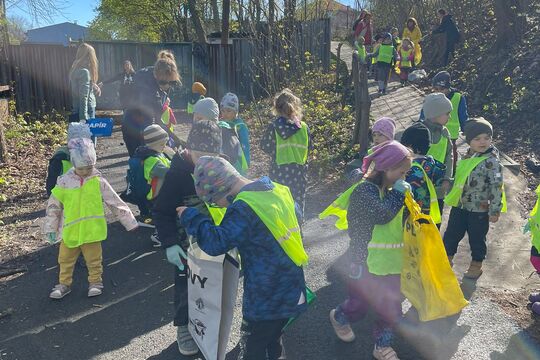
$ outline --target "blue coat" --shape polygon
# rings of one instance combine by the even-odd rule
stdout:
[[[182,225],[190,235],[197,237],[200,248],[205,252],[213,256],[221,255],[236,247],[240,253],[244,275],[243,316],[248,320],[255,321],[285,319],[296,316],[306,310],[307,304],[304,299],[303,304],[298,305],[300,299],[305,297],[305,284],[303,268],[296,266],[286,254],[264,223],[246,203],[240,200],[230,205],[220,226],[215,226],[211,220],[194,208],[189,208],[184,211],[180,219]],[[264,177],[246,186],[240,191],[270,191],[274,186],[268,177]]]

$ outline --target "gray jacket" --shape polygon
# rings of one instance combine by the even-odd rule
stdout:
[[[90,73],[85,67],[71,72],[69,77],[72,100],[72,113],[79,113],[79,120],[84,120],[88,119],[88,112],[89,108],[96,108],[96,100],[93,89]]]

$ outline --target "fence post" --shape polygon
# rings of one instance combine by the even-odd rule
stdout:
[[[9,99],[5,98],[0,98],[0,164],[7,162],[7,145],[4,134],[4,123],[7,123],[8,118],[9,114]],[[0,86],[0,94],[5,92],[9,92],[9,86]]]
[[[353,52],[352,65],[352,71],[354,87],[355,120],[355,124],[353,132],[352,143],[351,145],[360,144],[360,148],[359,151],[361,154],[366,152],[368,147],[369,119],[371,102],[369,95],[367,69],[363,64],[360,64],[357,52]]]
[[[339,78],[341,54],[341,48],[343,45],[344,44],[340,42],[338,45],[337,50],[336,70],[336,77],[335,92],[339,91],[338,90],[339,84]]]

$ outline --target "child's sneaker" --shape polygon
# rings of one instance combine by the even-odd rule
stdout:
[[[472,279],[478,279],[482,274],[483,273],[482,268],[482,262],[478,261],[471,261],[469,268],[465,274],[464,275],[465,278]]]
[[[60,299],[62,298],[71,292],[71,291],[70,287],[62,284],[57,284],[52,290],[49,296],[52,299]]]
[[[159,237],[156,229],[153,234],[151,236],[151,240],[153,244],[153,247],[160,247],[162,245],[159,239]]]
[[[536,293],[531,293],[529,296],[529,301],[532,303],[540,302],[540,292],[534,292]]]
[[[197,354],[200,351],[197,345],[188,330],[188,326],[186,325],[184,326],[177,326],[177,342],[180,353],[185,356],[189,356]]]
[[[376,345],[373,351],[373,357],[378,360],[399,360],[396,353],[392,347],[380,347],[379,349]]]
[[[537,315],[540,315],[540,302],[536,302],[534,303],[533,303],[531,308],[533,312]]]
[[[88,293],[88,297],[93,297],[101,295],[103,291],[103,284],[101,283],[97,283],[93,284],[90,284],[89,286]]]
[[[329,314],[331,323],[338,338],[343,341],[346,342],[351,342],[355,340],[355,335],[350,325],[351,324],[342,324],[337,321],[335,317],[336,311],[334,308]]]

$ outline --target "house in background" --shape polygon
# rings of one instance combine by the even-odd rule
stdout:
[[[330,18],[332,39],[344,39],[348,37],[352,31],[352,25],[359,14],[359,11],[352,7],[343,4],[334,0],[319,0],[306,3],[297,5],[296,15],[298,19],[309,19]]]
[[[66,46],[70,45],[70,41],[77,41],[86,39],[88,35],[88,28],[80,25],[68,22],[63,22],[65,23],[56,24],[26,31],[26,39],[23,43],[58,44]]]

